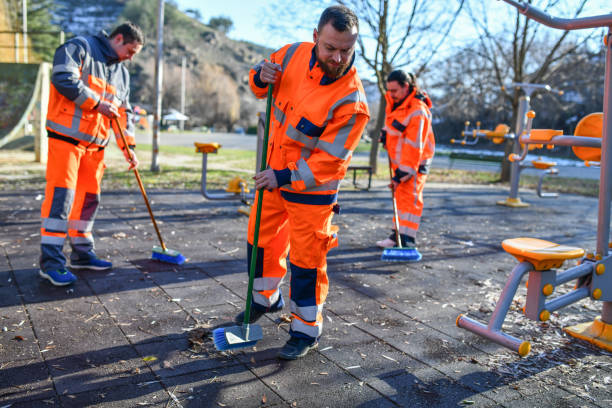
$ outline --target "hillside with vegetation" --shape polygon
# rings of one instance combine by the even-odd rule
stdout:
[[[189,125],[194,126],[207,125],[222,129],[230,129],[237,125],[244,127],[256,123],[256,112],[266,109],[262,102],[257,102],[248,87],[248,70],[271,51],[261,46],[247,42],[230,40],[222,30],[215,29],[180,11],[171,4],[166,4],[164,20],[164,76],[163,105],[165,109],[180,109],[181,58],[186,57],[187,70],[186,77],[186,113],[191,119]],[[153,101],[157,10],[156,3],[146,0],[133,0],[128,2],[120,16],[120,19],[130,20],[142,27],[146,35],[147,43],[142,51],[131,64],[133,99],[151,106]]]

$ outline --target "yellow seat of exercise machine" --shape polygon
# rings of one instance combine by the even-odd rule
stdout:
[[[202,143],[194,142],[194,144],[196,148],[196,153],[216,153],[217,151],[221,146],[219,143]]]
[[[545,129],[531,129],[530,136],[530,140],[536,142],[550,142],[553,137],[556,136],[563,135],[563,130]]]
[[[533,160],[532,163],[535,169],[541,169],[545,170],[555,166],[558,164],[555,162],[550,162],[539,159],[537,160]]]
[[[228,186],[225,191],[227,192],[234,193],[240,193],[244,190],[245,193],[249,193],[250,191],[247,185],[245,180],[238,176],[237,176],[233,178],[233,179],[229,181]]]
[[[541,271],[559,267],[563,264],[565,260],[578,258],[583,256],[585,252],[582,248],[560,245],[549,241],[533,238],[515,238],[502,241],[502,246],[504,250],[514,256],[520,262],[526,261],[534,265],[535,270]]]
[[[603,112],[596,112],[588,115],[581,119],[577,125],[574,134],[575,136],[592,137],[602,138],[603,118]],[[583,161],[594,162],[599,162],[601,159],[601,148],[573,146],[572,149],[575,155]]]
[[[500,144],[504,142],[506,134],[508,134],[510,127],[504,124],[498,124],[493,131],[485,130],[484,133],[487,138],[491,139],[492,142],[496,144]]]

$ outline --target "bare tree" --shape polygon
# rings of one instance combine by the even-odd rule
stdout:
[[[338,0],[338,2],[355,10],[361,22],[360,36],[358,42],[360,56],[374,73],[381,96],[385,94],[387,76],[392,70],[409,66],[411,71],[418,77],[423,74],[449,33],[464,5],[464,0],[458,0],[449,6],[446,2],[436,2],[424,0],[393,1],[385,0]],[[384,123],[386,99],[381,98],[374,128],[370,156],[370,164],[376,172],[378,153],[378,134]]]
[[[512,124],[517,123],[520,89],[503,87],[512,82],[524,82],[539,83],[546,82],[561,67],[567,58],[574,55],[577,49],[593,36],[593,30],[584,34],[578,33],[579,41],[568,42],[569,31],[560,32],[548,29],[540,24],[524,17],[516,9],[508,7],[507,13],[514,17],[504,20],[497,18],[491,21],[485,7],[489,0],[469,0],[467,9],[471,20],[478,33],[477,43],[472,52],[472,57],[480,60],[484,69],[488,71],[500,90],[502,98],[510,103],[512,111]],[[538,1],[538,7],[556,15],[568,9],[570,5],[568,1],[554,0]],[[584,10],[587,0],[573,1],[573,17],[579,16]],[[508,181],[510,176],[510,163],[505,159],[502,166],[501,181]],[[512,141],[508,141],[505,148],[505,158],[511,153]],[[544,42],[548,47],[541,47]]]

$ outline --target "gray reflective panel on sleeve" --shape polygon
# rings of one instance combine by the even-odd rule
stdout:
[[[306,187],[309,188],[316,187],[316,181],[314,175],[308,165],[306,161],[302,158],[296,163],[298,168],[297,170],[301,178],[304,182]]]
[[[318,138],[313,138],[304,134],[291,125],[289,125],[286,133],[289,138],[297,142],[304,144],[304,146],[311,150],[317,145]]]
[[[365,102],[365,96],[360,93],[361,92],[357,90],[352,93],[342,98],[335,102],[329,110],[327,115],[326,122],[332,119],[335,110],[339,107],[343,105],[355,103],[359,102],[362,98]]]
[[[356,115],[353,115],[349,120],[343,127],[339,129],[334,139],[333,144],[323,140],[319,140],[316,147],[339,159],[346,160],[352,152],[348,149],[345,148],[346,143],[351,132],[356,122]]]
[[[282,64],[282,68],[285,69],[290,61],[297,48],[298,48],[301,43],[293,43],[288,49],[284,56]]]

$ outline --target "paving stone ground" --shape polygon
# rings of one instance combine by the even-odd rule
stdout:
[[[340,245],[329,254],[330,291],[324,314],[325,326],[319,349],[297,362],[281,362],[274,355],[288,338],[287,310],[262,318],[264,337],[254,348],[225,353],[215,351],[209,332],[216,327],[230,324],[243,305],[247,283],[245,234],[247,218],[237,212],[239,202],[207,201],[196,191],[150,191],[152,204],[168,246],[183,253],[189,260],[183,267],[150,261],[151,248],[157,241],[138,191],[105,191],[95,228],[98,255],[112,260],[115,268],[107,272],[78,271],[79,281],[68,289],[55,287],[38,277],[40,191],[0,192],[0,407],[78,407],[82,406],[229,407],[446,407],[465,406],[488,407],[612,407],[612,355],[563,334],[562,326],[594,320],[602,305],[588,299],[554,313],[550,323],[532,323],[519,313],[526,292],[522,288],[504,326],[511,333],[532,342],[532,353],[525,358],[454,326],[457,315],[466,312],[486,322],[515,260],[501,249],[502,239],[529,236],[594,249],[597,220],[597,199],[567,195],[555,200],[538,199],[534,192],[522,192],[523,199],[533,205],[523,210],[494,205],[508,194],[504,187],[428,184],[425,194],[426,205],[418,242],[424,257],[420,263],[383,262],[374,243],[389,233],[392,213],[388,190],[380,183],[369,191],[343,190],[340,195],[341,213],[333,222],[340,226]]]

